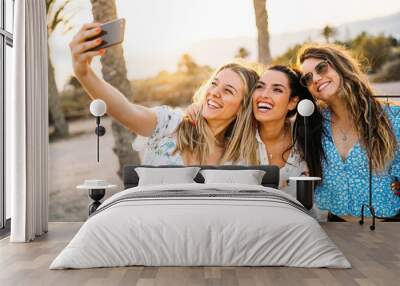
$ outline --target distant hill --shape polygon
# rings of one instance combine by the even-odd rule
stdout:
[[[152,52],[141,52],[133,46],[131,50],[127,49],[125,52],[125,58],[128,69],[128,77],[131,79],[141,79],[156,76],[160,71],[165,70],[173,73],[176,69],[176,65],[183,53],[189,53],[199,65],[208,65],[212,67],[216,67],[232,59],[240,47],[245,47],[250,53],[250,60],[256,60],[257,54],[256,39],[251,37],[238,37],[225,39],[221,38],[198,42],[178,50],[168,50],[167,47],[160,47],[157,49],[149,48]],[[363,31],[366,31],[371,34],[377,34],[381,33],[390,34],[400,39],[400,12],[389,16],[344,24],[337,27],[339,33],[338,38],[344,40],[353,37]],[[283,53],[291,46],[298,43],[302,43],[307,40],[322,40],[320,34],[322,27],[318,27],[318,29],[311,29],[293,33],[271,34],[271,48],[273,56],[277,56]],[[71,61],[69,56],[65,56],[69,52],[65,42],[60,41],[52,43],[53,59],[56,59],[56,70],[57,82],[60,89],[69,77],[71,73],[72,69]],[[95,58],[94,63],[95,69],[100,72],[100,60]]]
[[[248,37],[236,37],[238,38],[213,39],[205,41],[201,41],[193,44],[188,48],[188,52],[193,56],[196,61],[203,64],[208,64],[212,66],[217,66],[232,59],[240,47],[245,47],[250,53],[250,59],[255,61],[257,54],[256,38]],[[346,40],[354,37],[363,31],[365,31],[372,35],[376,35],[380,33],[388,34],[400,39],[400,12],[395,14],[383,17],[348,23],[335,27],[338,31],[337,39],[342,40]],[[318,41],[322,40],[320,34],[321,28],[317,29],[311,29],[298,32],[275,34],[271,34],[271,51],[273,56],[279,55],[285,52],[289,47],[307,40]]]

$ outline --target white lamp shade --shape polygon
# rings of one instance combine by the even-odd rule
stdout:
[[[313,113],[315,109],[315,107],[312,101],[308,99],[304,99],[300,101],[297,107],[299,114],[305,117],[311,116]]]
[[[106,104],[103,100],[99,99],[95,99],[97,100],[93,100],[90,105],[90,113],[94,116],[99,117],[103,116],[106,112],[107,108]]]

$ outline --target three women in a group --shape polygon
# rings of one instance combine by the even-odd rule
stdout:
[[[361,203],[367,203],[368,160],[372,160],[374,189],[374,199],[377,215],[395,216],[400,208],[400,196],[396,195],[396,177],[400,177],[400,163],[398,143],[396,137],[400,138],[400,118],[397,113],[384,110],[373,97],[373,92],[353,58],[344,50],[336,46],[310,46],[299,53],[299,63],[303,73],[286,66],[271,66],[259,77],[253,69],[235,63],[221,66],[197,92],[195,98],[197,106],[193,122],[180,112],[164,106],[149,108],[131,103],[116,89],[97,76],[90,67],[92,57],[103,54],[104,50],[93,52],[87,51],[101,43],[97,40],[87,41],[100,33],[98,23],[84,25],[70,44],[75,75],[92,98],[102,99],[107,103],[108,113],[135,133],[149,138],[143,163],[156,165],[165,164],[191,165],[198,164],[272,164],[280,167],[281,188],[294,195],[294,188],[288,181],[288,176],[310,175],[323,177],[322,184],[316,189],[316,202],[320,208],[329,210],[338,215],[359,215]],[[322,101],[327,106],[321,110],[317,108],[309,119],[308,151],[306,159],[304,152],[305,147],[303,118],[296,111],[297,103],[304,98],[314,102],[314,98]],[[373,121],[369,122],[368,105],[371,100]],[[369,142],[367,133],[372,123],[373,140]]]

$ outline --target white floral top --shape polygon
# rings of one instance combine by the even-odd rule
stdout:
[[[133,142],[133,148],[138,151],[144,151],[142,164],[147,165],[185,165],[179,152],[172,154],[176,147],[176,130],[183,118],[183,112],[178,109],[173,109],[167,106],[158,106],[151,109],[156,112],[157,120],[157,124],[153,133],[150,137],[143,139],[143,137],[139,138]]]
[[[280,189],[296,198],[296,182],[292,181],[289,181],[289,177],[296,177],[301,176],[308,172],[308,168],[306,162],[302,159],[300,155],[297,151],[296,148],[292,148],[286,163],[284,167],[280,168],[280,180],[279,189]],[[269,165],[268,154],[267,156],[266,147],[259,134],[258,129],[256,133],[256,138],[258,142],[258,151],[260,162],[260,164],[265,165]]]
[[[179,109],[172,109],[171,107],[163,105],[165,106],[158,106],[151,109],[155,111],[157,118],[157,125],[152,135],[148,137],[137,136],[132,145],[133,149],[143,154],[142,164],[147,165],[185,165],[182,157],[179,152],[173,154],[177,144],[176,139],[176,130],[183,119],[184,115],[183,111]],[[240,162],[224,162],[223,165],[227,165],[240,164]]]
[[[302,176],[309,171],[306,162],[301,157],[297,149],[296,148],[292,148],[286,163],[284,167],[280,168],[280,180],[279,189],[295,198],[297,197],[296,192],[296,181],[290,181],[288,177],[297,177]],[[257,129],[256,138],[258,142],[258,155],[259,153],[260,164],[265,165],[269,165],[268,155],[267,154],[265,145],[260,136]],[[326,211],[322,211],[314,204],[313,208],[311,209],[311,213],[314,218],[321,222],[326,221],[327,213]]]

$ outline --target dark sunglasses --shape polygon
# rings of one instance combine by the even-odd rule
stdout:
[[[316,65],[314,69],[315,73],[321,76],[325,74],[328,70],[329,66],[329,62],[327,60],[323,60],[317,65]],[[307,87],[311,85],[313,81],[313,72],[309,72],[309,73],[303,75],[300,79],[300,83],[305,87]]]

